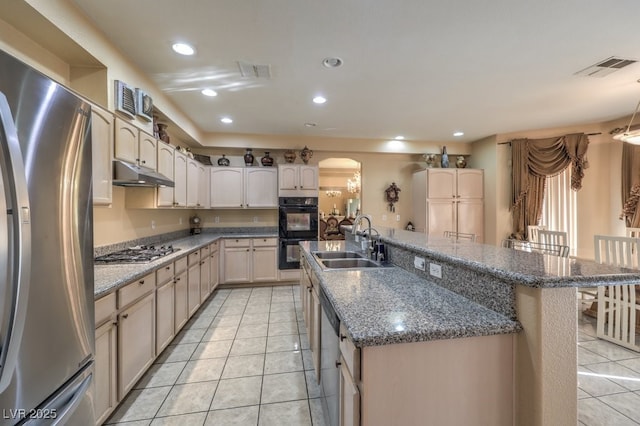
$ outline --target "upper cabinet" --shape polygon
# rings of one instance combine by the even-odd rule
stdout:
[[[157,171],[172,180],[174,180],[174,154],[175,150],[174,147],[162,141],[158,141],[157,158]],[[157,189],[157,207],[169,207],[173,206],[174,188],[168,187],[161,187]]]
[[[112,202],[112,165],[114,140],[114,118],[111,113],[94,105],[92,107],[92,156],[93,178],[93,205],[110,205]]]
[[[198,207],[199,202],[199,172],[198,167],[199,163],[195,160],[189,157],[187,161],[187,166],[186,203],[187,207],[192,208]]]
[[[287,164],[278,166],[279,182],[279,196],[318,196],[318,166]]]
[[[135,126],[117,117],[115,119],[115,144],[114,157],[127,162],[144,166],[157,171],[157,151],[158,141],[152,136],[142,131]]]
[[[202,208],[210,208],[210,175],[210,167],[202,164],[198,162],[198,196],[197,207]]]
[[[187,207],[187,155],[176,150],[174,153],[174,183],[175,185],[173,189],[173,207]]]
[[[262,167],[251,168],[231,167],[211,167],[210,202],[212,208],[278,208],[277,178],[278,170],[274,168]]]

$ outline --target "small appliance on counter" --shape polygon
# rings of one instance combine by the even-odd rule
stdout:
[[[201,220],[197,215],[190,218],[190,222],[191,226],[190,233],[192,235],[197,235],[201,233]]]

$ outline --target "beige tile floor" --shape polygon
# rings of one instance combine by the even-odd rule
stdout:
[[[199,310],[111,416],[105,423],[134,426],[178,425],[182,426],[211,425],[237,425],[284,426],[324,425],[319,390],[312,367],[308,341],[302,318],[298,286],[277,286],[217,291]]]
[[[578,417],[580,425],[591,426],[611,426],[640,425],[640,354],[596,337],[596,320],[592,318],[581,314],[583,309],[579,309],[578,329]],[[579,308],[582,303],[579,299]]]
[[[296,425],[324,425],[319,390],[312,367],[308,341],[301,314],[298,286],[278,286],[217,291],[204,305],[160,356],[106,423],[133,426],[179,425],[183,426],[210,425]],[[640,354],[596,338],[595,319],[579,314],[578,349],[578,416],[580,425],[597,426],[640,425]]]

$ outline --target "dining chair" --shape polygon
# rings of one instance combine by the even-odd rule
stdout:
[[[554,231],[542,229],[538,231],[538,242],[545,244],[563,245],[567,246],[567,233],[563,231]]]
[[[626,236],[629,237],[636,238],[640,238],[640,228],[626,228]]]
[[[476,240],[476,234],[472,233],[466,233],[451,231],[444,231],[444,237],[459,240],[467,240],[471,242],[475,242]]]
[[[597,337],[636,351],[640,351],[640,346],[636,342],[636,330],[638,326],[640,303],[638,292],[640,286],[634,285],[605,285],[598,286],[597,299],[597,327],[596,331]],[[640,268],[640,238],[594,235],[595,259],[598,263],[636,269]]]
[[[531,225],[527,226],[527,233],[528,241],[535,242],[539,242],[538,236],[538,232],[541,230],[546,230],[546,226],[542,225]]]
[[[502,247],[523,251],[547,254],[562,257],[568,257],[569,253],[569,247],[565,245],[550,244],[546,244],[524,240],[506,239],[502,241]]]

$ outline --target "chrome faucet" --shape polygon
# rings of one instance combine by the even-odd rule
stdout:
[[[367,214],[358,214],[354,220],[352,230],[352,235],[357,235],[358,227],[362,220],[366,219],[368,223],[367,233],[365,234],[365,238],[367,255],[370,256],[373,250],[372,238],[371,235],[372,231],[371,220],[371,215]],[[365,246],[361,249],[365,250]]]

